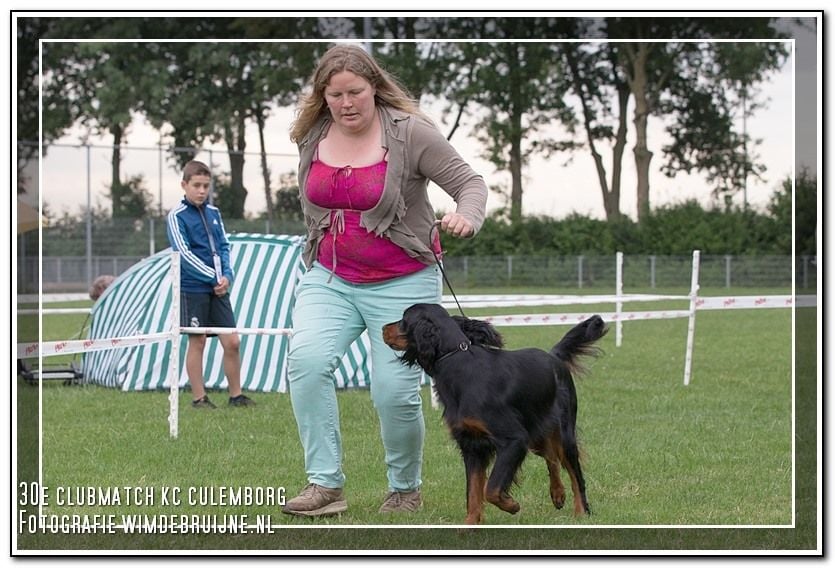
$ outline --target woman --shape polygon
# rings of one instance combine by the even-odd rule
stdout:
[[[289,392],[303,447],[309,484],[283,507],[285,513],[308,516],[334,515],[346,510],[339,417],[333,374],[347,348],[367,329],[371,340],[371,397],[379,418],[387,468],[388,492],[380,512],[413,511],[419,509],[424,426],[419,388],[420,370],[404,366],[382,340],[382,325],[400,319],[405,308],[417,302],[441,303],[442,285],[434,254],[441,254],[432,206],[426,193],[429,179],[453,196],[458,209],[442,218],[439,229],[459,238],[472,237],[480,228],[485,216],[487,189],[482,177],[473,171],[397,82],[359,46],[337,45],[324,54],[312,76],[310,92],[301,99],[290,137],[299,146],[300,160],[298,179],[308,235],[303,258],[308,269],[297,288],[288,371]]]

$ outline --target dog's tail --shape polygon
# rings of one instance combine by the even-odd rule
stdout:
[[[608,332],[608,327],[600,316],[594,315],[574,327],[552,348],[551,353],[565,363],[573,374],[582,372],[583,368],[580,363],[579,359],[584,356],[597,356],[601,351],[594,344]]]

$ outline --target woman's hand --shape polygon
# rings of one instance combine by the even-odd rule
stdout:
[[[474,233],[474,226],[465,217],[457,213],[448,213],[440,220],[440,229],[453,236],[460,238],[466,238],[472,236]]]

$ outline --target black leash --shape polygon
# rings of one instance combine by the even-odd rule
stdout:
[[[437,220],[430,229],[429,238],[429,245],[435,259],[437,265],[442,275],[443,279],[450,291],[455,301],[462,316],[466,318],[467,316],[465,315],[452,286],[443,267],[441,262],[432,245],[432,230],[438,230],[439,234],[439,243],[440,241],[440,233],[438,227],[441,221]]]

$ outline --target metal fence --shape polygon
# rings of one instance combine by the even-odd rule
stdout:
[[[615,255],[603,256],[499,256],[446,258],[444,264],[453,286],[470,287],[547,287],[563,289],[605,288],[614,289],[616,281]],[[792,256],[752,256],[702,255],[700,263],[700,286],[705,287],[791,287],[793,279]],[[624,255],[623,280],[625,289],[689,288],[690,284],[692,260],[691,256],[643,255]],[[798,288],[809,289],[816,288],[815,257],[806,256],[797,258],[794,279]]]
[[[453,287],[529,287],[561,289],[614,289],[616,278],[615,255],[603,256],[517,256],[449,257],[443,262]],[[119,275],[144,257],[140,256],[95,256],[88,260],[85,256],[44,256],[41,261],[32,257],[18,259],[18,291],[30,293],[38,291],[38,278],[42,276],[44,292],[86,292],[92,279],[87,276],[89,270],[94,277],[103,274]],[[746,287],[769,288],[790,288],[792,284],[792,258],[788,256],[750,256],[702,255],[700,271],[700,286],[716,288]],[[692,258],[687,256],[625,255],[623,273],[625,289],[689,288]],[[817,287],[816,256],[803,256],[796,259],[794,279],[797,289],[810,290]]]

